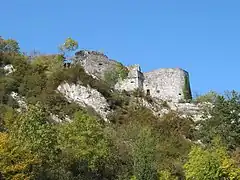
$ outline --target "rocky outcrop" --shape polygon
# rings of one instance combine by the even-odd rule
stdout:
[[[20,111],[23,109],[27,109],[27,105],[26,100],[25,98],[20,96],[19,94],[15,92],[11,92],[10,96],[17,102],[19,107],[21,107],[17,110]]]
[[[70,84],[65,82],[65,83],[62,84],[58,86],[57,90],[61,93],[67,98],[69,102],[74,102],[80,105],[81,106],[86,107],[90,106],[91,107],[106,121],[109,121],[107,120],[107,116],[111,111],[109,105],[104,97],[101,93],[94,89],[93,89],[89,86],[86,87],[81,85],[82,84]]]
[[[100,52],[94,51],[93,51],[82,50],[75,53],[74,63],[77,63],[84,67],[85,72],[91,75],[100,79],[104,79],[104,76],[105,72],[109,71],[114,70],[118,63],[119,62],[109,59],[107,56]]]
[[[169,102],[157,99],[152,99],[151,102],[150,102],[143,98],[137,98],[137,101],[134,103],[136,103],[150,109],[155,116],[161,117],[166,114],[167,114],[172,111],[178,112],[181,117],[192,117],[193,121],[197,121],[204,120],[203,116],[206,109],[208,109],[212,107],[212,105],[210,104],[203,104],[183,103],[179,103]]]
[[[3,68],[6,75],[7,75],[15,71],[15,70],[11,64],[9,64],[3,67]]]
[[[27,106],[26,100],[25,98],[20,96],[19,94],[15,92],[11,92],[10,96],[18,103],[19,107],[20,108],[16,110],[19,112],[23,112],[21,111],[26,110],[28,109],[28,104]],[[57,115],[50,113],[50,118],[54,121],[59,123],[64,121],[68,121],[68,122],[72,120],[68,117],[70,116],[65,115],[65,117],[63,118],[61,118]]]

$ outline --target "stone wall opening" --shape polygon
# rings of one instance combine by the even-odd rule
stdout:
[[[147,94],[145,95],[150,96],[150,89],[147,89]]]

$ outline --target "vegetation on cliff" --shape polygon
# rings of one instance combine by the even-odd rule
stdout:
[[[205,101],[211,101],[213,108],[207,110],[204,116],[205,121],[196,122],[190,117],[182,117],[176,112],[172,111],[160,118],[153,115],[151,111],[138,104],[129,103],[129,94],[114,92],[108,84],[85,73],[84,69],[80,65],[64,68],[62,64],[62,56],[56,55],[40,55],[32,57],[27,56],[20,52],[18,43],[4,40],[4,45],[0,46],[0,64],[1,68],[0,77],[0,178],[8,179],[69,180],[75,179],[92,180],[98,179],[113,180],[117,179],[122,180],[128,179],[145,180],[208,179],[240,179],[240,123],[239,119],[240,109],[240,95],[234,91],[224,95],[205,96],[197,98],[198,103]],[[114,111],[109,118],[111,123],[104,123],[98,116],[74,103],[68,102],[64,96],[55,91],[57,86],[64,81],[75,83],[79,81],[84,85],[89,85],[104,95]],[[24,97],[28,105],[27,110],[18,111],[19,105],[11,96],[11,92],[15,92]],[[51,117],[51,113],[63,118],[67,115],[71,118],[71,122],[56,123]],[[4,72],[3,67],[9,64],[13,65],[14,71],[7,76]]]

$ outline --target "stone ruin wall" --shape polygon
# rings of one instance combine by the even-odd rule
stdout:
[[[185,71],[181,69],[177,68],[162,68],[164,69],[160,69],[145,73],[144,74],[144,79],[145,77],[144,84],[144,91],[152,97],[164,100],[170,100],[174,102],[178,102],[185,99],[184,91],[186,87],[186,83],[185,81],[187,77],[188,79],[188,73]]]
[[[119,82],[115,85],[115,89],[122,91],[123,90],[129,91],[133,91],[137,89],[143,90],[146,95],[150,95],[151,97],[160,99],[174,102],[178,102],[185,99],[184,90],[187,88],[190,90],[190,87],[185,87],[186,85],[185,81],[187,77],[188,81],[189,76],[187,72],[179,68],[164,68],[155,70],[150,72],[142,73],[139,65],[134,65],[127,67],[129,71],[127,78]],[[114,70],[118,63],[118,62],[110,59],[105,55],[99,52],[82,50],[78,52],[77,51],[76,56],[74,61],[81,64],[84,68],[87,73],[95,76],[101,79],[104,79],[104,73],[108,71]]]
[[[128,76],[127,78],[122,81],[120,81],[115,85],[115,89],[121,90],[132,91],[136,90],[137,89],[143,89],[143,84],[144,78],[143,73],[142,73],[139,65],[133,65],[128,67],[127,67],[129,71]]]

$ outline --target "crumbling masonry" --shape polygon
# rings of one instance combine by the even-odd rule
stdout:
[[[165,68],[159,69],[145,73],[141,72],[141,69],[139,65],[134,65],[127,67],[129,71],[127,78],[123,80],[119,80],[115,86],[115,89],[122,91],[122,90],[129,91],[133,91],[137,89],[144,91],[145,95],[151,96],[151,97],[168,101],[177,102],[183,101],[191,99],[191,92],[189,80],[189,76],[188,72],[184,71],[183,69],[177,68]],[[95,76],[99,78],[104,78],[104,72],[108,71],[114,68],[118,62],[110,59],[105,55],[101,53],[93,51],[87,51],[83,50],[76,53],[75,61],[81,64],[84,68],[86,72]]]

